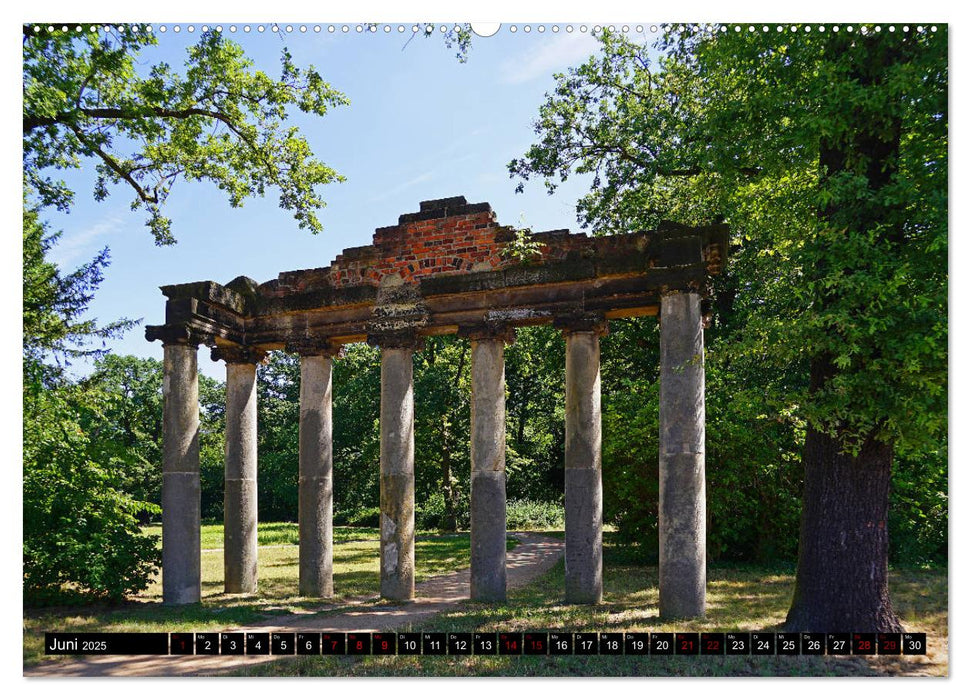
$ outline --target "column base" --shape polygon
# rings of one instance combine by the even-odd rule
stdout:
[[[333,579],[332,530],[332,486],[330,477],[300,477],[299,485],[299,594],[305,596],[323,598],[331,598],[334,593]]]
[[[226,593],[256,593],[258,584],[257,485],[256,479],[225,479],[224,511],[224,589]]]
[[[381,512],[380,593],[382,598],[398,601],[409,601],[414,599],[414,475],[410,473],[381,474]]]

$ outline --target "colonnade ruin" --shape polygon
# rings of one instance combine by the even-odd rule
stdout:
[[[282,350],[300,355],[299,494],[299,594],[324,598],[333,596],[332,367],[342,345],[365,341],[381,350],[380,467],[380,594],[398,602],[415,598],[414,412],[413,357],[428,336],[455,334],[471,340],[471,597],[479,601],[506,599],[505,348],[519,327],[549,323],[562,332],[566,343],[565,435],[565,599],[576,604],[602,601],[602,526],[600,343],[611,319],[655,315],[660,316],[659,587],[661,616],[672,618],[701,617],[705,610],[705,443],[703,302],[711,275],[719,273],[726,254],[727,226],[692,227],[663,222],[657,230],[596,237],[556,230],[531,235],[540,250],[531,260],[506,255],[515,228],[499,225],[489,203],[468,204],[464,196],[421,202],[419,212],[401,215],[397,225],[377,228],[371,245],[347,249],[328,267],[289,271],[262,285],[242,276],[225,285],[209,281],[161,287],[167,299],[164,325],[146,327],[146,339],[164,344],[164,440],[162,506],[162,584],[165,604],[188,604],[201,600],[199,421],[197,351],[201,344],[226,365],[225,532],[225,590],[234,594],[257,591],[257,366],[269,351]]]

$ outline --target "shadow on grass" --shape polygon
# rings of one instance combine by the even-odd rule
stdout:
[[[939,661],[921,657],[872,660],[860,657],[489,657],[454,658],[406,657],[298,657],[241,669],[233,675],[316,676],[844,676],[947,673],[947,570],[891,571],[890,584],[895,607],[909,629],[927,632],[929,642],[935,637],[944,648]],[[506,603],[495,605],[466,602],[417,626],[401,626],[398,631],[751,631],[774,629],[785,619],[795,582],[791,566],[763,567],[712,564],[708,571],[708,614],[705,620],[672,622],[658,619],[658,567],[633,563],[609,536],[605,541],[604,603],[592,606],[566,604],[562,599],[565,586],[563,561],[527,587],[512,590]],[[24,660],[29,665],[41,659],[43,631],[201,631],[242,626],[298,610],[314,609],[321,601],[296,596],[296,551],[283,548],[260,550],[261,591],[249,597],[222,594],[222,554],[210,553],[204,563],[206,597],[201,604],[171,608],[160,605],[157,597],[113,606],[93,605],[24,612]],[[335,589],[339,596],[375,595],[379,590],[377,541],[340,542],[335,548]],[[422,538],[416,545],[417,580],[468,566],[469,538],[465,535]],[[363,528],[365,536],[377,530]]]

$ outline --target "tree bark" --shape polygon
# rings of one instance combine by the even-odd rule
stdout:
[[[809,427],[804,450],[805,480],[795,595],[784,628],[791,631],[834,632],[899,632],[903,629],[892,607],[888,587],[888,533],[887,522],[893,446],[868,439],[856,457],[840,451],[839,440]],[[824,361],[816,360],[812,369],[814,384],[830,370]]]
[[[452,477],[450,443],[450,437],[448,427],[448,417],[446,413],[442,421],[441,438],[442,460],[441,464],[442,470],[442,489],[445,513],[444,512],[443,530],[454,533],[457,529],[457,521],[455,495],[452,486]]]

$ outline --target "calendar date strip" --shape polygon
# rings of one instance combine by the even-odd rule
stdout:
[[[90,633],[46,632],[44,645],[45,655],[255,655],[278,656],[303,655],[377,656],[384,655],[460,656],[584,656],[719,656],[723,655],[768,656],[927,655],[926,633],[898,633],[666,632],[309,632]]]

